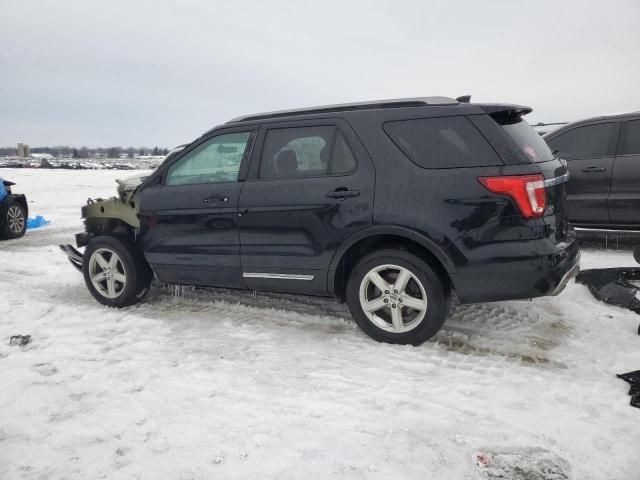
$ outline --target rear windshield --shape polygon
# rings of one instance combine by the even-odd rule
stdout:
[[[520,116],[508,123],[500,124],[504,129],[515,141],[522,149],[526,156],[533,162],[545,162],[553,159],[553,154],[545,142],[535,130],[524,120]]]

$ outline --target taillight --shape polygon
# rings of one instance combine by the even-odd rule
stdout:
[[[516,203],[525,218],[538,218],[543,215],[546,205],[546,198],[544,178],[540,173],[533,175],[511,176],[487,177],[479,177],[478,179],[481,184],[490,191],[497,194],[509,195]]]

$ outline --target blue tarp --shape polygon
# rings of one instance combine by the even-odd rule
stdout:
[[[51,222],[43,217],[39,215],[34,218],[28,218],[27,223],[27,229],[33,229],[41,227],[50,224]]]

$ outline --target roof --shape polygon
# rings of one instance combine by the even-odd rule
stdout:
[[[235,118],[226,123],[235,123],[248,121],[308,114],[352,111],[374,109],[409,107],[420,107],[430,105],[458,105],[460,102],[453,98],[437,96],[431,97],[423,97],[377,100],[372,101],[338,104],[312,107],[304,108],[269,112],[246,115]]]

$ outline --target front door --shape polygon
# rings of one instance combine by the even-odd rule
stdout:
[[[255,135],[250,131],[232,131],[216,134],[189,147],[167,166],[158,185],[147,187],[142,193],[140,211],[142,243],[147,260],[161,280],[171,283],[216,286],[232,288],[246,288],[241,273],[239,252],[238,203],[243,183],[238,181],[241,167],[246,160]]]
[[[556,151],[560,158],[567,160],[570,176],[570,180],[566,187],[569,220],[573,223],[580,225],[609,224],[608,198],[610,192],[615,150],[615,142],[617,138],[617,122],[603,122],[581,126],[562,132],[547,141],[552,151]]]
[[[260,135],[261,155],[252,161],[250,177],[246,183],[239,202],[241,255],[243,274],[247,286],[253,290],[276,291],[317,295],[328,294],[327,276],[330,263],[336,250],[349,236],[372,225],[373,194],[375,174],[369,158],[361,144],[344,121],[323,121],[264,128]]]
[[[609,202],[609,212],[612,224],[638,227],[640,223],[640,119],[634,119],[622,123],[619,142],[614,164]]]

